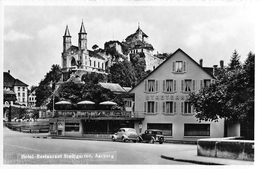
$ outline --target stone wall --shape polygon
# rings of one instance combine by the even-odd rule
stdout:
[[[215,157],[219,158],[234,159],[239,160],[254,161],[254,141],[244,140],[235,140],[234,136],[229,138],[213,139],[199,139],[197,142],[197,155],[200,156]]]

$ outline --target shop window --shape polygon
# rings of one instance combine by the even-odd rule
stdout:
[[[65,126],[65,131],[68,132],[79,132],[79,123],[66,123]]]
[[[172,124],[168,123],[169,124],[162,123],[164,124],[160,123],[147,123],[147,129],[157,129],[162,130],[164,136],[172,136]]]
[[[210,136],[210,124],[184,124],[184,136]]]

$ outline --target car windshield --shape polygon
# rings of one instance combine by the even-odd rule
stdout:
[[[132,132],[136,132],[135,129],[130,129],[127,131]]]

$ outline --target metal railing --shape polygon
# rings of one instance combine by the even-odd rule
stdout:
[[[53,115],[50,117],[55,118],[59,117],[72,118],[144,118],[144,113],[136,113],[127,111],[117,110],[55,110]]]

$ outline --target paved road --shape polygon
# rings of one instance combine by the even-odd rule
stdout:
[[[176,165],[186,165],[191,163],[176,162],[160,158],[161,154],[170,152],[175,153],[180,153],[183,151],[189,151],[197,147],[193,145],[186,145],[184,146],[176,144],[165,144],[161,145],[157,143],[153,144],[125,142],[96,141],[76,140],[50,139],[42,139],[32,138],[32,134],[23,133],[12,131],[6,128],[3,128],[4,132],[4,161],[3,159],[4,164],[153,164]]]

